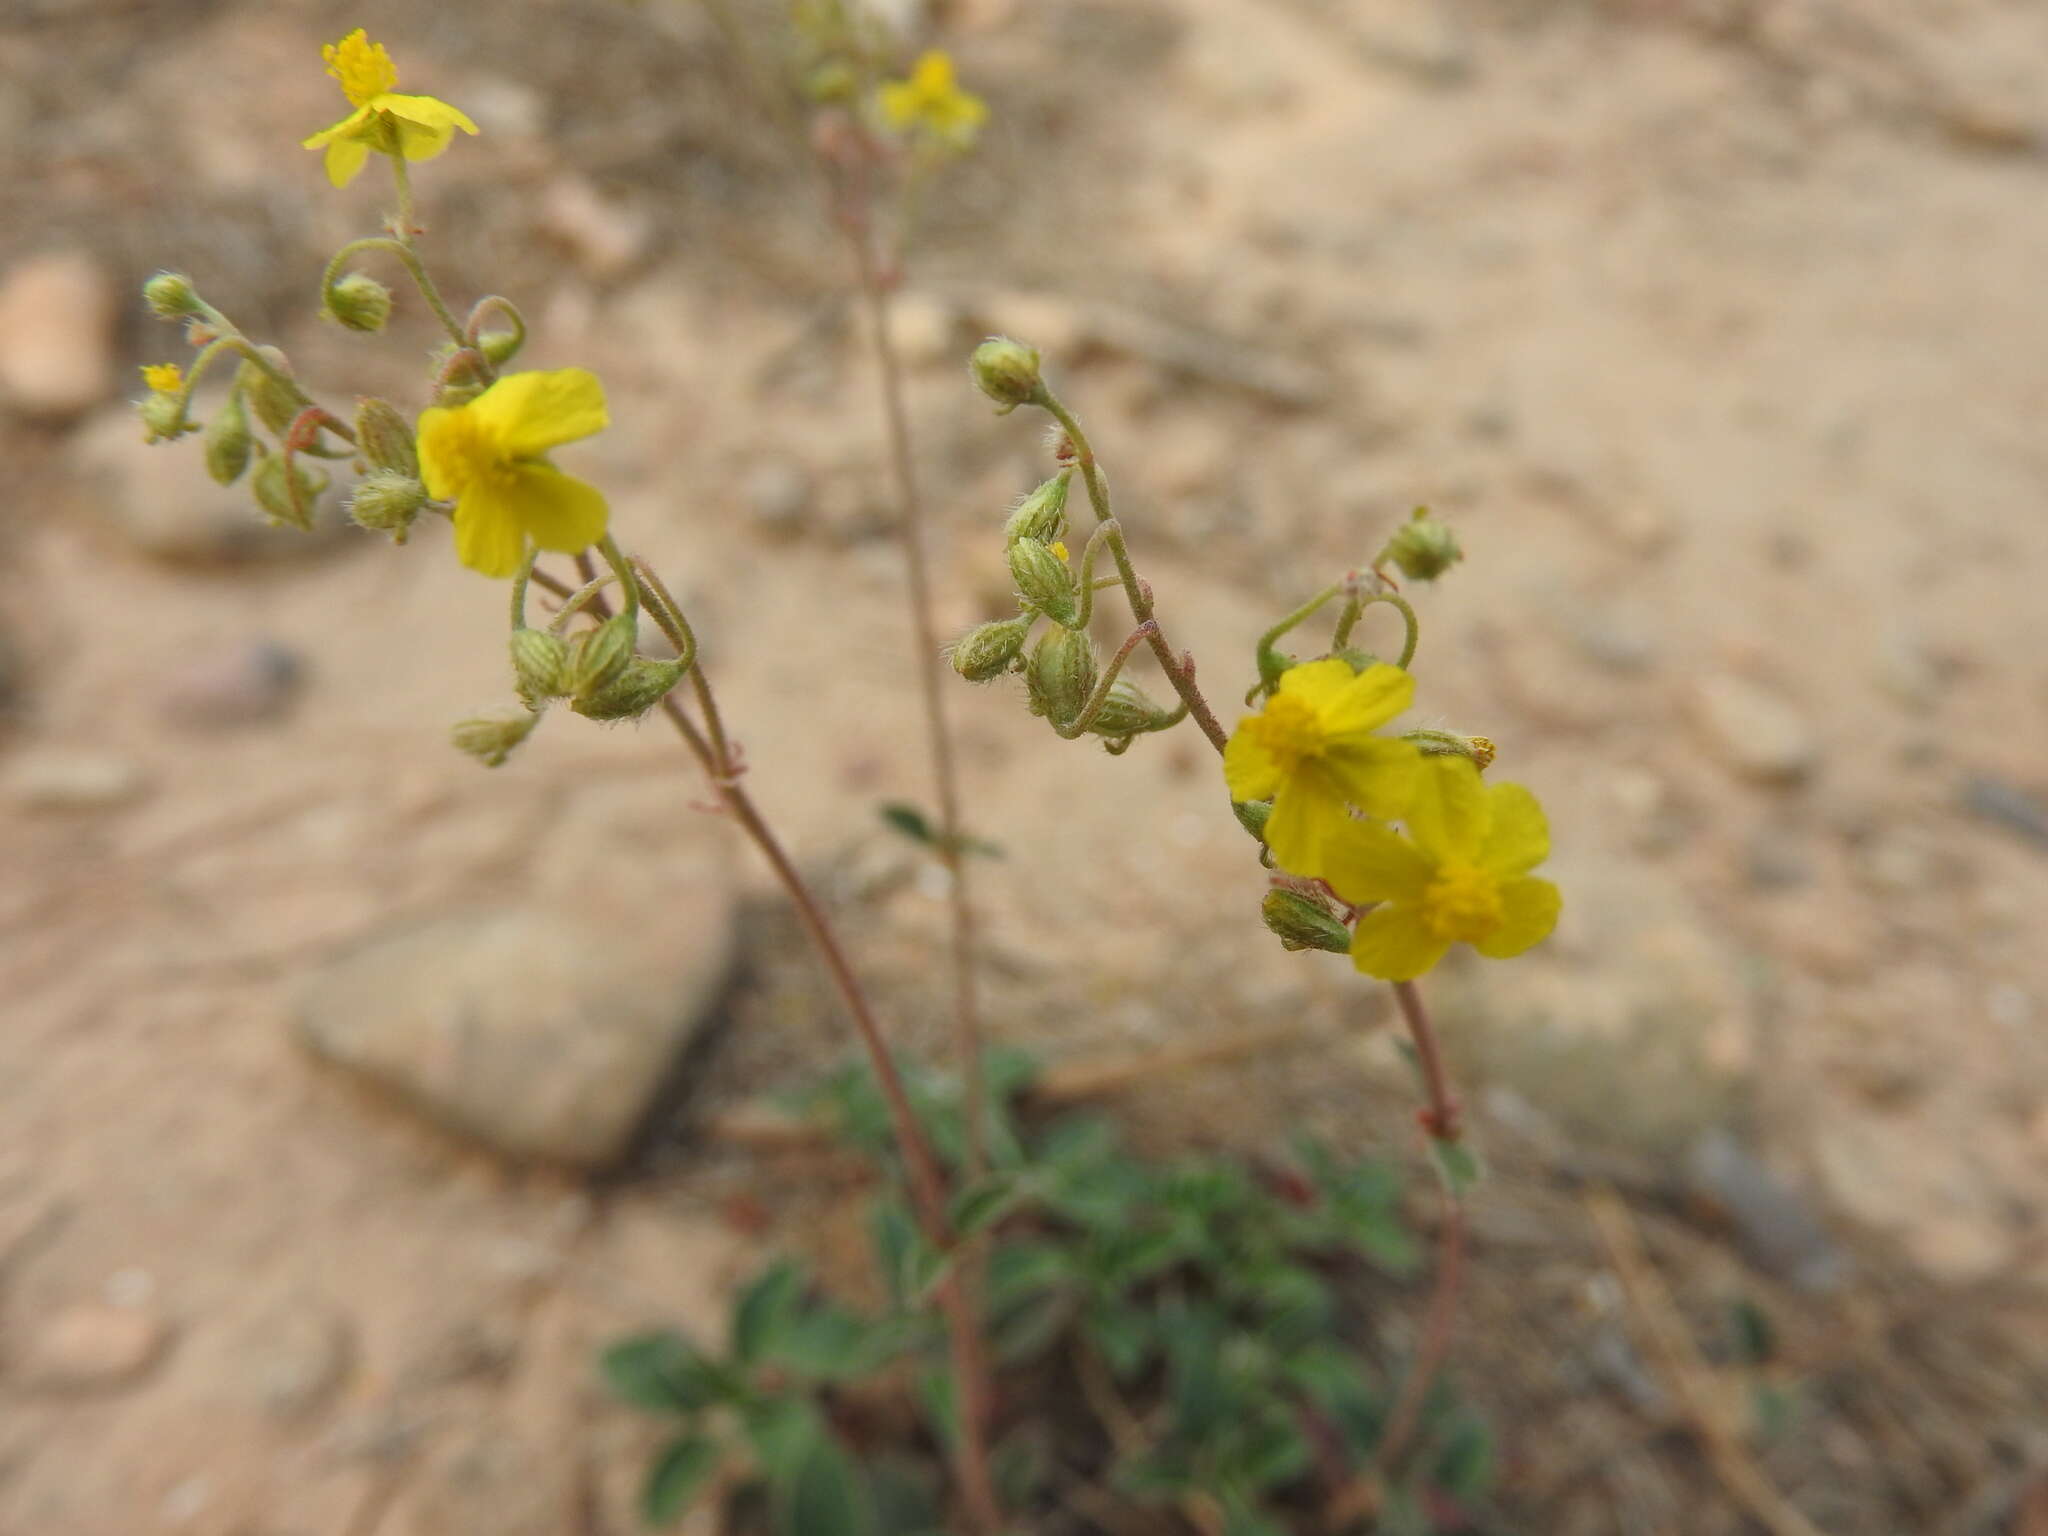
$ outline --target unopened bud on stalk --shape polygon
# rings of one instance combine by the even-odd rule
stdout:
[[[1033,539],[1023,539],[1009,547],[1009,565],[1020,594],[1025,603],[1062,626],[1071,626],[1078,621],[1078,589],[1075,577],[1066,561],[1050,547]]]
[[[365,273],[351,272],[337,281],[327,292],[327,314],[346,328],[357,331],[373,333],[383,329],[393,310],[393,298],[390,288]]]
[[[330,482],[325,471],[287,464],[282,455],[270,454],[259,461],[252,479],[252,487],[258,504],[275,523],[288,525],[303,531],[311,531],[313,503]]]
[[[1080,714],[1094,688],[1098,670],[1094,643],[1085,632],[1055,626],[1040,639],[1032,651],[1026,674],[1031,709],[1061,728],[1071,724]]]
[[[419,468],[414,429],[397,407],[376,397],[363,397],[358,400],[354,423],[357,450],[372,469],[396,471],[408,477],[419,478]]]
[[[357,482],[349,507],[350,516],[356,524],[368,530],[391,533],[395,543],[403,544],[419,510],[427,499],[424,485],[417,479],[400,471],[379,469],[372,471]]]
[[[157,391],[147,396],[137,404],[137,410],[145,428],[145,441],[151,443],[166,439],[174,439],[197,429],[197,424],[190,422],[185,413],[185,403],[179,394]]]
[[[1327,906],[1307,894],[1291,889],[1276,887],[1268,891],[1262,903],[1262,915],[1267,927],[1278,936],[1287,950],[1317,949],[1337,953],[1349,952],[1352,934]]]
[[[985,623],[969,631],[955,643],[949,654],[952,665],[961,676],[972,682],[987,682],[1010,670],[1019,658],[1033,622],[1032,615],[1023,615],[1016,618]]]
[[[1432,581],[1443,575],[1464,556],[1455,532],[1448,525],[1434,518],[1426,508],[1416,508],[1408,521],[1388,541],[1374,564],[1392,563],[1406,576],[1414,580]]]
[[[146,282],[142,290],[146,304],[158,318],[169,320],[186,318],[201,313],[197,294],[189,278],[179,272],[160,272]]]
[[[276,376],[250,361],[245,361],[237,372],[237,381],[254,408],[258,419],[271,431],[281,437],[288,432],[300,412],[313,402],[292,380],[289,364],[284,353],[273,347],[263,346],[255,350],[275,369]]]
[[[1067,527],[1066,506],[1072,471],[1063,471],[1042,484],[1022,499],[1006,521],[1004,532],[1006,547],[1027,539],[1049,544],[1061,538]]]
[[[572,685],[570,648],[562,638],[544,630],[522,627],[513,631],[510,640],[510,653],[518,691],[530,708],[537,708],[542,702],[568,694]]]
[[[1002,408],[1001,415],[1031,401],[1041,392],[1040,355],[1036,349],[1006,337],[993,337],[981,343],[972,355],[969,371],[977,387]]]
[[[207,424],[204,436],[204,460],[209,473],[216,483],[226,486],[236,482],[247,468],[253,450],[253,438],[246,408],[239,390],[231,389],[229,395]]]
[[[477,338],[477,348],[494,368],[502,366],[515,355],[523,341],[521,334],[514,330],[488,330],[480,333]]]
[[[616,720],[637,718],[656,706],[680,681],[684,670],[681,661],[634,657],[617,677],[603,687],[579,692],[569,705],[574,712],[595,720]]]
[[[1126,737],[1161,728],[1172,718],[1172,713],[1158,705],[1135,683],[1120,677],[1111,687],[1100,708],[1087,729],[1108,738]]]
[[[451,742],[460,750],[480,760],[485,766],[494,767],[501,765],[513,750],[531,734],[540,718],[537,713],[523,712],[516,716],[502,715],[464,719],[451,730]]]
[[[1489,737],[1464,735],[1435,729],[1420,729],[1403,733],[1405,739],[1414,743],[1425,756],[1461,756],[1470,760],[1482,771],[1492,763],[1496,754],[1495,744]]]
[[[1233,802],[1232,810],[1240,824],[1254,838],[1263,842],[1266,823],[1270,818],[1272,807],[1270,801]]]
[[[602,689],[619,677],[633,658],[637,639],[637,625],[633,619],[620,613],[579,636],[572,650],[570,691],[579,698]]]

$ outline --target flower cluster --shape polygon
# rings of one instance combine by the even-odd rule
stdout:
[[[339,83],[353,111],[348,116],[303,140],[302,148],[326,150],[325,168],[331,184],[338,188],[349,185],[373,151],[417,161],[432,159],[445,150],[457,129],[473,135],[479,132],[474,122],[460,110],[434,97],[394,94],[397,72],[384,46],[370,43],[361,28],[323,50],[329,73]]]

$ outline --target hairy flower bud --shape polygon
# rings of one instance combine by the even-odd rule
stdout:
[[[1078,586],[1074,575],[1066,561],[1050,547],[1033,539],[1022,539],[1009,547],[1009,566],[1023,601],[1061,626],[1072,626],[1078,619]]]
[[[1263,842],[1266,823],[1270,817],[1272,808],[1270,800],[1233,802],[1232,810],[1240,824],[1253,838]]]
[[[354,423],[357,450],[372,469],[396,471],[415,480],[420,476],[414,427],[396,407],[377,397],[363,397],[358,400]]]
[[[950,659],[956,671],[970,682],[989,682],[1012,668],[1021,654],[1033,621],[1032,615],[1023,615],[1016,618],[985,623],[967,632],[950,650]]]
[[[349,507],[350,516],[357,525],[367,530],[392,533],[394,543],[403,544],[419,510],[427,499],[425,487],[418,479],[395,470],[372,470],[356,483]]]
[[[524,339],[519,331],[502,329],[481,331],[477,338],[477,348],[494,368],[501,367],[517,353]]]
[[[1061,538],[1067,527],[1066,506],[1072,471],[1063,470],[1024,497],[1007,519],[1004,530],[1006,547],[1027,539],[1049,544]]]
[[[153,392],[137,404],[137,410],[145,428],[145,441],[150,443],[176,438],[199,428],[186,417],[183,399],[177,394]]]
[[[1056,726],[1069,726],[1079,715],[1096,684],[1098,667],[1094,643],[1085,632],[1055,627],[1042,636],[1032,651],[1026,674],[1031,711],[1044,716]]]
[[[1327,906],[1307,894],[1290,889],[1276,887],[1268,891],[1262,903],[1262,916],[1267,927],[1281,939],[1284,948],[1293,951],[1312,948],[1337,953],[1349,952],[1352,934]]]
[[[572,648],[570,692],[580,699],[602,689],[619,677],[633,658],[637,640],[637,625],[633,619],[621,613],[580,635]]]
[[[237,382],[255,410],[257,417],[270,431],[281,436],[287,432],[300,412],[313,402],[292,380],[290,368],[284,353],[268,346],[255,349],[271,366],[277,376],[249,361],[243,363],[237,373]]]
[[[504,715],[467,718],[451,729],[451,741],[456,748],[479,759],[486,767],[500,766],[513,750],[531,734],[540,718],[536,713],[523,712],[516,716]]]
[[[969,370],[976,386],[1002,408],[1001,415],[1033,399],[1041,393],[1040,355],[1036,349],[1006,337],[992,337],[981,343],[972,355]]]
[[[270,454],[261,459],[252,478],[252,486],[257,502],[275,524],[289,525],[302,531],[311,531],[313,505],[330,481],[325,471],[287,464],[282,455]]]
[[[1440,756],[1461,756],[1470,760],[1483,772],[1496,757],[1496,745],[1489,737],[1469,736],[1441,730],[1424,728],[1403,733],[1403,738],[1414,743],[1425,757]]]
[[[1135,683],[1120,677],[1111,687],[1088,729],[1107,738],[1127,737],[1161,728],[1175,718],[1173,712],[1162,708]]]
[[[191,282],[184,274],[166,271],[158,273],[146,282],[142,291],[146,304],[158,318],[169,320],[186,318],[200,313],[199,299]]]
[[[393,295],[388,287],[365,273],[353,272],[341,278],[327,291],[327,314],[349,330],[374,333],[383,329],[393,310]]]
[[[510,640],[510,653],[518,691],[529,707],[536,708],[543,702],[567,694],[572,686],[571,657],[569,645],[562,638],[548,631],[522,627],[513,631]]]
[[[1455,533],[1448,525],[1432,517],[1427,508],[1416,508],[1411,517],[1388,541],[1374,564],[1392,563],[1406,576],[1414,580],[1436,580],[1464,556]]]
[[[602,687],[579,692],[569,705],[574,712],[595,720],[616,720],[637,718],[656,706],[680,681],[685,669],[680,661],[633,657],[614,679]]]
[[[203,440],[206,469],[217,484],[224,486],[233,484],[246,470],[252,453],[253,439],[246,408],[239,390],[231,390],[226,400],[207,423]]]

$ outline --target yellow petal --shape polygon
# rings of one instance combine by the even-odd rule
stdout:
[[[352,135],[358,131],[369,116],[367,109],[358,109],[345,118],[302,140],[302,147],[308,149],[323,148],[339,138]]]
[[[429,407],[418,418],[416,436],[423,481],[430,495],[438,499],[447,499],[459,496],[472,477],[472,468],[464,450],[470,437],[457,420],[459,408]]]
[[[465,408],[476,413],[478,423],[506,458],[535,458],[553,448],[595,434],[609,425],[602,385],[592,373],[579,367],[559,370],[522,372],[506,375]]]
[[[1486,829],[1488,804],[1476,765],[1460,755],[1424,756],[1415,784],[1414,801],[1402,815],[1411,836],[1423,850],[1439,861],[1447,859],[1474,860]]]
[[[1534,795],[1526,787],[1511,782],[1487,786],[1486,794],[1491,821],[1479,850],[1479,864],[1501,876],[1521,876],[1542,863],[1550,851],[1546,816]]]
[[[369,153],[368,147],[357,139],[339,138],[328,145],[325,160],[325,170],[331,185],[337,188],[346,187],[363,168]]]
[[[1561,910],[1561,896],[1556,885],[1534,877],[1508,881],[1501,888],[1502,916],[1500,926],[1485,939],[1475,942],[1474,948],[1489,958],[1508,958],[1522,953],[1551,935]]]
[[[1342,694],[1357,679],[1349,664],[1339,659],[1328,658],[1291,667],[1282,674],[1277,692],[1298,698],[1316,710],[1319,720],[1331,709],[1337,706]]]
[[[1324,850],[1321,875],[1342,898],[1354,904],[1390,901],[1418,902],[1432,877],[1435,866],[1414,844],[1377,821],[1355,821],[1331,839]]]
[[[518,467],[512,493],[524,531],[543,549],[564,553],[579,553],[601,538],[606,530],[608,511],[606,500],[595,488],[546,464],[523,464]]]
[[[1409,708],[1413,701],[1415,679],[1401,668],[1377,662],[1336,689],[1322,705],[1326,732],[1333,736],[1368,733]]]
[[[1409,981],[1433,968],[1449,948],[1448,942],[1433,935],[1424,923],[1418,908],[1405,902],[1377,907],[1360,918],[1354,930],[1351,952],[1354,964],[1360,971],[1388,981]]]
[[[491,489],[479,486],[471,489],[457,504],[454,519],[457,554],[463,564],[491,578],[506,578],[516,574],[525,556],[526,540],[517,505]]]
[[[1270,798],[1280,783],[1278,767],[1257,729],[1247,729],[1247,722],[1242,722],[1227,743],[1224,755],[1224,773],[1232,800],[1240,802]]]
[[[1327,750],[1321,766],[1341,788],[1344,797],[1366,813],[1388,820],[1403,816],[1413,803],[1422,771],[1423,756],[1412,742],[1366,734],[1333,743]]]
[[[1264,827],[1264,837],[1277,862],[1288,871],[1307,877],[1319,877],[1323,874],[1329,845],[1353,824],[1342,799],[1319,776],[1303,775],[1284,782],[1273,796],[1272,811]]]
[[[464,112],[432,96],[387,93],[378,97],[373,104],[377,110],[388,112],[403,122],[441,133],[445,141],[446,134],[456,128],[475,136],[479,131],[477,126]]]

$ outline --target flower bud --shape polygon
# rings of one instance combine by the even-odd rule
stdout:
[[[1295,890],[1276,887],[1268,891],[1262,903],[1262,916],[1267,927],[1281,939],[1284,948],[1293,951],[1312,948],[1337,953],[1349,952],[1352,934],[1329,908],[1311,896]]]
[[[350,516],[357,525],[368,530],[392,533],[394,543],[403,544],[417,513],[427,499],[425,487],[419,480],[396,470],[372,470],[356,483],[349,507]]]
[[[313,504],[330,481],[325,471],[287,464],[282,455],[270,454],[261,459],[251,480],[257,502],[275,524],[285,524],[303,531],[311,531]]]
[[[1270,817],[1272,808],[1271,801],[1232,802],[1232,810],[1241,826],[1255,839],[1263,842],[1266,823]]]
[[[501,367],[516,354],[523,342],[523,335],[515,330],[488,330],[480,332],[477,338],[477,348],[494,368]]]
[[[1403,733],[1403,739],[1413,742],[1424,756],[1462,756],[1473,762],[1482,771],[1492,763],[1496,754],[1495,742],[1483,736],[1468,736],[1436,729],[1419,729]]]
[[[1064,471],[1046,481],[1022,499],[1006,521],[1004,532],[1006,546],[1028,539],[1049,544],[1061,538],[1067,527],[1066,506],[1072,471]]]
[[[572,684],[570,647],[561,637],[544,630],[522,627],[513,631],[510,640],[510,653],[518,691],[529,707],[537,708],[542,702],[568,694]]]
[[[233,484],[246,470],[252,453],[253,441],[246,407],[238,390],[231,390],[225,402],[207,423],[204,436],[204,458],[207,470],[216,483],[225,486]]]
[[[1433,581],[1445,573],[1464,556],[1455,533],[1448,525],[1432,517],[1427,508],[1416,508],[1411,517],[1388,541],[1374,565],[1391,562],[1406,576],[1414,580]]]
[[[1036,349],[1006,337],[992,337],[981,343],[972,355],[969,370],[976,386],[1006,413],[1021,404],[1028,403],[1041,393],[1040,355]]]
[[[950,660],[956,671],[970,682],[987,682],[1011,669],[1020,656],[1034,620],[1030,614],[1016,618],[986,623],[967,632],[950,650]]]
[[[1031,711],[1046,717],[1056,726],[1066,727],[1080,714],[1094,688],[1098,672],[1094,643],[1085,632],[1055,627],[1042,636],[1032,651],[1026,675]]]
[[[258,352],[282,377],[275,377],[252,362],[245,361],[237,372],[237,382],[253,406],[259,420],[274,433],[282,436],[287,433],[300,412],[313,402],[293,381],[286,356],[275,347],[257,347]]]
[[[637,640],[637,625],[632,618],[621,613],[579,636],[573,646],[570,664],[571,686],[568,691],[581,698],[603,688],[618,678],[633,658]]]
[[[579,692],[569,705],[574,712],[595,720],[616,720],[637,718],[656,706],[680,681],[685,669],[680,661],[633,657],[613,680],[600,688]]]
[[[386,325],[393,308],[393,297],[390,289],[366,273],[352,272],[341,278],[327,291],[327,314],[346,328],[361,332],[378,332]]]
[[[523,712],[516,716],[503,715],[471,718],[460,722],[451,730],[451,741],[456,748],[479,759],[486,767],[500,766],[513,750],[531,734],[540,718],[537,713]]]
[[[158,273],[146,282],[142,291],[146,304],[157,317],[165,320],[186,318],[201,313],[198,297],[189,278],[183,274],[167,271]]]
[[[358,399],[354,422],[357,450],[372,469],[396,471],[415,480],[420,476],[414,427],[399,410],[388,402],[374,397],[362,397]]]
[[[1009,547],[1009,565],[1019,592],[1026,605],[1041,612],[1061,626],[1071,626],[1078,620],[1078,586],[1073,573],[1065,560],[1051,548],[1035,539],[1022,539]]]
[[[1088,730],[1108,738],[1127,737],[1161,728],[1174,717],[1172,712],[1161,707],[1135,683],[1120,677],[1111,687]]]
[[[179,395],[154,391],[137,404],[137,410],[145,428],[145,442],[151,443],[178,437],[199,428],[185,416],[184,402]]]

